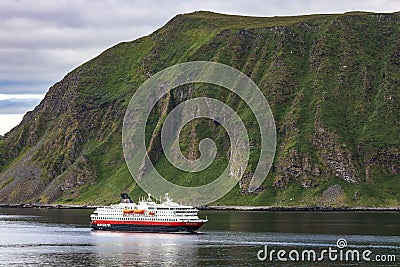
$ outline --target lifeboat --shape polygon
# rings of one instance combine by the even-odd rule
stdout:
[[[145,210],[141,209],[132,209],[134,210],[130,209],[124,209],[123,212],[127,214],[132,214],[130,213],[139,214],[144,214],[145,212]]]
[[[141,209],[135,209],[134,208],[133,213],[138,214],[144,214],[145,212],[145,210]]]
[[[134,210],[126,209],[125,210],[124,208],[123,213],[129,213],[127,214],[134,213]]]
[[[152,211],[151,210],[148,214],[152,216],[155,215],[155,212]]]

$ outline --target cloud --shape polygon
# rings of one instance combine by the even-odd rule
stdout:
[[[33,98],[10,98],[12,99],[8,99],[0,100],[0,114],[24,114],[26,111],[31,110],[37,105],[40,103],[41,99]]]
[[[0,135],[3,135],[8,132],[19,123],[22,119],[24,115],[25,114],[0,114]]]
[[[48,81],[50,82],[42,81],[27,81],[20,79],[22,80],[0,80],[0,95],[3,94],[11,94],[15,95],[22,94],[41,94],[43,97],[45,92],[54,82]],[[10,98],[12,97],[7,97]]]
[[[34,91],[28,91],[24,93],[44,93],[50,85],[61,79],[68,72],[97,55],[106,49],[120,42],[134,39],[150,33],[166,22],[169,18],[167,13],[163,13],[163,9],[151,11],[151,6],[147,2],[125,1],[49,1],[40,0],[36,1],[14,1],[6,0],[0,2],[0,81],[14,81],[15,85],[20,82],[36,84],[41,83],[47,86],[43,88],[24,87]],[[7,89],[0,86],[0,93],[5,93]]]

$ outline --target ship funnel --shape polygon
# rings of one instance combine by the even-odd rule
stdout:
[[[122,193],[121,196],[121,203],[134,203],[127,193]]]

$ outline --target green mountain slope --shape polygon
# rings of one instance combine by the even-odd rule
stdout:
[[[258,126],[248,107],[236,96],[225,89],[202,85],[192,85],[176,88],[153,108],[147,125],[146,138],[151,158],[159,172],[175,183],[188,186],[206,184],[225,169],[228,159],[229,140],[223,128],[209,120],[197,119],[187,124],[180,134],[180,145],[184,155],[193,159],[199,157],[198,144],[204,137],[211,137],[218,147],[217,160],[206,170],[199,173],[184,173],[171,166],[163,155],[156,125],[162,123],[164,113],[188,99],[200,96],[214,97],[231,106],[243,120],[249,132],[251,147],[249,164],[241,183],[215,204],[241,205],[385,206],[398,206],[400,202],[400,91],[400,14],[349,13],[338,15],[321,15],[266,18],[231,16],[206,12],[196,12],[175,17],[163,27],[149,36],[116,45],[66,75],[64,79],[50,88],[44,100],[32,111],[26,114],[21,124],[0,139],[0,203],[40,202],[45,204],[54,202],[102,204],[112,202],[121,191],[128,191],[136,196],[143,194],[132,179],[124,161],[121,145],[121,131],[124,112],[136,89],[148,78],[159,71],[178,63],[199,60],[224,63],[245,73],[259,86],[271,106],[277,127],[277,151],[272,170],[258,193],[247,194],[248,182],[258,162],[260,140]]]

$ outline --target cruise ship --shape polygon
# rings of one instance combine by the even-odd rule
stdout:
[[[134,203],[127,193],[121,193],[121,203],[97,208],[91,215],[90,227],[95,230],[117,231],[140,232],[196,232],[203,224],[207,222],[207,219],[199,219],[198,214],[198,209],[191,206],[182,205],[174,202],[166,192],[164,201],[160,203],[155,202],[149,194],[147,199],[143,198],[138,201],[138,203]]]

